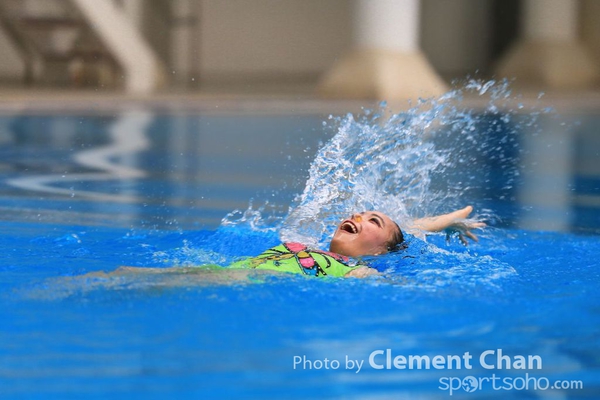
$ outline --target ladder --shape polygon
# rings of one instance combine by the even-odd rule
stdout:
[[[28,85],[80,88],[86,87],[114,89],[121,88],[131,92],[150,93],[161,86],[164,76],[162,63],[131,21],[127,17],[117,3],[110,0],[0,0],[0,25],[8,36],[21,56],[24,64],[23,82]]]

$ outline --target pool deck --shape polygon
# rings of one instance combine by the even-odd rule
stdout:
[[[167,112],[197,112],[215,114],[228,113],[245,114],[340,114],[360,112],[364,108],[375,108],[380,101],[367,99],[355,99],[345,100],[325,99],[316,95],[312,87],[285,88],[276,89],[219,91],[215,90],[181,91],[168,91],[147,95],[133,95],[122,92],[103,90],[85,90],[0,88],[0,113],[54,112],[69,113],[119,112],[131,108],[141,108]],[[520,103],[530,110],[551,107],[560,113],[575,114],[588,114],[600,111],[600,90],[558,91],[542,91],[534,89],[511,88],[511,98],[504,106],[516,109]],[[466,95],[463,101],[464,105],[475,109],[485,107],[488,102],[487,97],[481,98],[474,95]],[[408,101],[388,102],[388,108],[395,111],[401,111],[411,107]]]

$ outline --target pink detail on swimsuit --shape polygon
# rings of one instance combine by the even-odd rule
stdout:
[[[342,261],[346,263],[350,261],[349,257],[344,256],[339,254],[327,251],[318,251],[319,253],[330,256],[339,261]]]
[[[306,258],[302,258],[300,254],[298,254],[298,259],[301,265],[305,268],[309,268],[309,269],[313,268],[315,264],[315,260],[310,256],[309,256]],[[304,254],[309,254],[307,253],[306,253]]]
[[[291,242],[289,243],[285,243],[285,246],[291,251],[295,253],[297,253],[301,251],[306,251],[307,247],[304,245],[300,243],[295,242]]]
[[[326,251],[316,250],[310,250],[304,245],[300,243],[294,242],[285,243],[285,247],[287,247],[291,252],[295,253],[301,265],[306,268],[313,268],[315,264],[315,260],[310,254],[310,252],[317,253],[329,256],[337,260],[345,263],[349,262],[349,258],[336,253]]]

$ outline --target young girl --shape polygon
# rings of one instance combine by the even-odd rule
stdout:
[[[329,276],[342,277],[365,277],[379,272],[355,260],[363,256],[378,256],[396,250],[404,241],[403,232],[395,222],[382,212],[368,211],[354,214],[339,224],[333,236],[328,251],[313,249],[299,243],[284,243],[269,249],[257,256],[239,261],[227,267],[228,271],[244,270],[249,271],[260,270],[293,273],[319,277]],[[462,209],[443,215],[418,219],[409,226],[405,227],[405,231],[416,236],[424,238],[427,232],[457,231],[462,242],[467,245],[466,237],[475,241],[479,240],[470,230],[484,227],[485,223],[466,220],[473,208],[468,206]],[[204,270],[216,271],[213,265],[209,269],[197,267],[187,268],[152,268],[120,267],[114,274],[144,273],[197,272]]]

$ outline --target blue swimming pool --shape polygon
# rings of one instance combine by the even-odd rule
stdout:
[[[334,117],[313,113],[159,111],[137,105],[115,113],[4,113],[0,118],[0,271],[0,393],[7,398],[318,398],[600,398],[600,251],[600,169],[595,131],[600,124],[598,116],[543,113],[532,119],[532,109],[466,111],[457,108],[416,110],[392,118],[389,111]],[[479,242],[466,247],[442,235],[430,237],[426,243],[411,237],[405,251],[367,260],[386,276],[367,279],[306,279],[300,276],[253,276],[248,279],[201,281],[183,276],[102,276],[122,265],[158,267],[229,263],[279,243],[281,235],[309,236],[322,245],[330,232],[327,227],[307,223],[337,218],[353,206],[390,207],[400,196],[405,200],[394,217],[445,211],[469,203],[492,225],[481,233]],[[384,188],[374,197],[367,188]],[[338,174],[338,185],[326,178]]]

